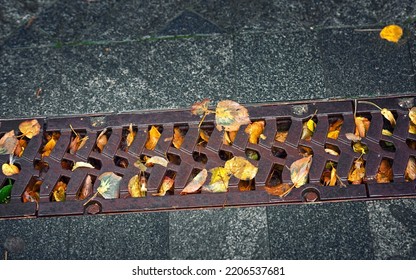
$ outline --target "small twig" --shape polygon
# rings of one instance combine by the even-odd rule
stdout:
[[[83,206],[87,205],[88,203],[97,197],[98,194],[98,190],[88,201],[83,204]]]
[[[279,195],[281,198],[286,196],[295,186],[295,184],[293,184],[290,188],[280,195]]]
[[[369,104],[374,106],[380,110],[383,110],[381,107],[374,103],[369,101],[365,101],[361,100],[363,101],[358,101],[358,103],[360,103]]]
[[[4,260],[8,260],[8,252],[6,249],[4,252]]]
[[[381,29],[354,29],[355,32],[377,32],[383,30]]]

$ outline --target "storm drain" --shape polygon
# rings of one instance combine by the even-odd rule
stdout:
[[[1,188],[12,184],[11,195],[7,202],[0,204],[0,218],[72,215],[149,211],[236,206],[249,206],[288,203],[306,203],[320,201],[360,200],[412,196],[416,195],[416,183],[406,174],[409,162],[416,157],[416,135],[409,132],[409,109],[414,106],[414,97],[409,95],[359,100],[363,102],[352,100],[320,101],[260,104],[246,106],[252,122],[259,121],[264,122],[263,136],[255,143],[251,143],[243,125],[239,130],[232,143],[224,143],[224,132],[215,128],[215,115],[208,115],[200,125],[200,119],[188,110],[174,110],[131,112],[112,114],[35,118],[41,126],[41,133],[26,141],[27,146],[15,163],[21,172],[10,176],[0,175]],[[202,170],[222,166],[233,157],[243,157],[259,168],[254,180],[243,181],[231,176],[226,193],[199,192],[194,194],[180,195],[184,187]],[[266,191],[266,187],[292,182],[289,166],[306,154],[314,156],[306,184],[292,190],[284,197],[273,195]],[[93,185],[93,194],[100,185],[99,176],[106,172],[112,172],[121,178],[118,198],[105,199],[99,195],[91,200],[80,195],[87,179]],[[156,156],[169,160],[167,166],[156,164],[142,173],[147,181],[147,193],[145,197],[134,198],[129,195],[128,184],[131,178],[140,172],[135,163]],[[370,123],[366,135],[359,143],[367,148],[365,154],[356,153],[353,147],[354,143],[345,134],[355,132],[355,120],[357,116],[365,117]],[[24,119],[2,119],[0,123],[0,137],[11,130],[15,130]],[[352,182],[348,177],[358,159],[365,168],[365,176],[361,182]],[[174,179],[173,188],[163,196],[154,196],[159,190],[166,176]],[[374,103],[391,111],[396,121],[395,127],[391,127],[379,109],[365,101]],[[329,164],[337,169],[337,183],[329,187],[325,179]],[[65,201],[55,201],[53,193],[60,181],[66,185]],[[146,146],[151,128],[157,129],[161,136],[152,150]],[[392,175],[380,184],[376,177],[383,165],[389,165]],[[24,202],[24,194],[29,188],[38,190],[39,202]],[[77,134],[81,139],[87,136],[89,140],[76,152],[71,151],[71,143]],[[306,138],[302,136],[306,123],[312,119],[316,126],[313,134]],[[41,154],[45,145],[52,136],[57,143],[47,156]],[[172,142],[176,130],[184,137],[178,150]],[[102,148],[97,146],[96,140],[104,130],[107,140]],[[90,163],[94,168],[71,169],[78,162]],[[130,130],[134,130],[134,139],[127,145],[127,138]],[[9,155],[0,155],[0,164],[8,163]],[[336,135],[328,136],[334,126],[338,126]],[[208,142],[201,138],[201,131],[209,137]]]

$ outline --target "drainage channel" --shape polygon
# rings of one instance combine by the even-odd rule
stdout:
[[[149,211],[236,206],[251,206],[260,205],[378,199],[416,196],[416,183],[405,174],[410,161],[416,158],[416,135],[409,132],[409,109],[415,105],[415,96],[406,95],[357,100],[311,101],[247,105],[250,121],[264,121],[263,137],[256,143],[251,143],[243,125],[238,131],[232,144],[224,142],[224,132],[215,129],[215,115],[208,115],[200,125],[200,119],[188,110],[174,110],[131,112],[111,114],[35,118],[41,126],[40,134],[26,139],[24,151],[15,161],[20,173],[8,176],[0,174],[0,189],[12,184],[11,194],[6,203],[0,204],[0,218],[32,217]],[[222,166],[233,157],[243,157],[259,169],[254,179],[248,182],[233,177],[229,180],[227,192],[219,193],[198,192],[194,194],[180,195],[185,186],[202,170]],[[289,167],[306,153],[313,156],[306,183],[282,197],[270,194],[266,189],[277,184],[292,182]],[[90,199],[100,185],[100,175],[106,172],[112,172],[121,179],[118,198],[106,199],[99,195]],[[354,143],[346,134],[355,132],[355,117],[365,117],[369,123],[368,131],[359,143],[367,148],[364,155],[353,150]],[[147,182],[147,196],[138,198],[130,196],[128,187],[130,179],[138,173],[145,177]],[[142,172],[134,164],[157,155],[168,160],[167,166],[156,164]],[[0,137],[17,128],[25,119],[2,119],[0,123]],[[352,182],[349,176],[358,159],[365,168],[365,175],[360,182]],[[389,123],[378,108],[367,102],[372,102],[392,112],[396,122],[395,127],[389,127]],[[174,180],[174,186],[163,196],[156,196],[167,175]],[[333,186],[327,186],[325,172],[329,172],[328,166],[336,167],[337,177]],[[53,194],[58,185],[65,184],[65,201],[57,201]],[[150,150],[147,144],[151,129],[156,129],[159,136],[157,143]],[[378,172],[387,165],[392,175],[381,183],[377,180]],[[304,126],[311,118],[315,124],[313,135],[303,137]],[[79,150],[73,147],[74,137],[88,138]],[[183,137],[179,148],[171,143],[176,131]],[[47,154],[43,154],[45,144],[53,137],[55,146]],[[28,191],[37,192],[37,202],[31,202],[24,198]],[[94,167],[71,170],[77,162],[89,163]],[[106,139],[105,145],[98,146],[96,139],[105,133]],[[86,184],[92,185],[92,191],[84,197],[82,191]],[[2,154],[0,159],[1,164],[9,162],[9,155]],[[329,132],[336,126],[338,131],[330,136]],[[201,130],[206,135],[208,139],[201,139]]]

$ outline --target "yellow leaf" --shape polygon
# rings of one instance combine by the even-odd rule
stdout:
[[[337,168],[333,167],[332,166],[330,179],[329,186],[335,186],[337,181],[337,176],[336,169]]]
[[[108,142],[108,138],[106,134],[105,133],[107,132],[107,128],[106,127],[98,136],[96,142],[96,144],[100,152],[102,152],[105,146]]]
[[[238,131],[241,125],[249,124],[250,122],[248,111],[245,107],[236,102],[229,100],[223,100],[218,103],[216,108],[215,117],[216,126],[219,131],[225,130],[226,131]]]
[[[187,194],[197,193],[205,182],[207,178],[208,174],[207,170],[205,169],[204,169],[200,172],[193,178],[191,182],[189,182],[181,192],[180,194],[182,195]]]
[[[286,183],[281,183],[275,186],[265,186],[265,190],[268,194],[276,196],[282,197],[286,196],[292,189],[294,187]]]
[[[145,148],[149,150],[154,150],[160,137],[161,137],[161,134],[155,126],[152,126],[148,134],[148,138],[145,145]]]
[[[66,194],[67,184],[62,181],[59,181],[54,188],[52,195],[53,194],[54,201],[61,202],[61,201],[65,201],[66,197]]]
[[[340,131],[338,130],[334,130],[336,131],[332,131],[328,132],[327,137],[328,138],[333,139],[337,139],[339,135]]]
[[[78,168],[89,168],[94,169],[95,167],[89,163],[85,162],[76,162],[73,167],[71,171],[73,171],[77,169]]]
[[[376,175],[375,178],[378,184],[379,183],[389,183],[389,182],[393,181],[393,172],[392,167],[388,159],[382,159]]]
[[[126,141],[127,147],[130,147],[136,135],[136,131],[135,133],[132,126],[132,123],[130,123],[128,131],[129,131],[128,136],[127,134]]]
[[[354,185],[360,184],[362,183],[365,176],[365,172],[364,161],[360,158],[356,160],[355,159],[354,164],[350,171],[348,175],[348,181],[349,181]]]
[[[283,143],[284,143],[288,135],[288,132],[290,131],[278,131],[275,136],[275,141],[277,141]]]
[[[370,125],[370,121],[365,117],[355,117],[355,123],[356,127],[355,131],[355,135],[359,136],[363,138],[365,137]]]
[[[224,145],[232,145],[232,144],[234,141],[238,132],[239,131],[224,131],[223,142]]]
[[[128,190],[132,198],[133,197],[145,197],[147,193],[147,181],[144,175],[134,175],[129,181],[128,186]]]
[[[162,184],[159,189],[158,193],[151,194],[154,196],[165,196],[167,192],[173,189],[174,183],[174,179],[171,178],[167,176],[165,176],[163,180]]]
[[[139,160],[137,160],[134,164],[134,166],[140,170],[141,172],[145,172],[147,169],[147,167]]]
[[[363,145],[360,141],[353,143],[353,151],[361,154],[367,154],[368,152],[368,148],[364,143]]]
[[[0,154],[13,154],[13,153],[15,150],[18,143],[18,141],[15,135],[14,130],[11,130],[3,135],[0,140]]]
[[[240,180],[249,180],[253,179],[256,175],[259,169],[252,164],[246,159],[242,157],[236,156],[238,157],[234,157],[226,162],[224,168],[230,173]]]
[[[227,192],[228,190],[228,185],[230,177],[228,170],[222,167],[217,167],[210,170],[212,174],[210,184],[206,186],[203,186],[202,189],[203,191],[212,192]]]
[[[339,135],[341,127],[342,127],[343,121],[342,119],[337,119],[336,121],[330,124],[328,131],[327,137],[331,139],[337,139]]]
[[[405,177],[406,181],[412,181],[416,179],[416,160],[414,156],[410,157],[405,171]]]
[[[174,130],[174,134],[173,138],[172,143],[173,144],[175,148],[180,149],[180,148],[184,141],[184,138],[181,131],[178,127],[175,127]]]
[[[307,120],[309,121],[303,123],[302,133],[301,138],[303,140],[310,141],[312,136],[313,136],[316,126],[316,123],[311,119]]]
[[[412,123],[414,122],[410,122],[409,127],[409,133],[414,134],[416,134],[416,125],[414,124]]]
[[[2,171],[5,176],[11,176],[19,173],[20,171],[18,167],[12,163],[4,163],[2,166]]]
[[[394,134],[392,132],[386,129],[383,129],[382,131],[382,135],[388,136],[392,136]]]
[[[416,124],[416,107],[412,107],[409,111],[409,117],[411,121],[415,126]]]
[[[40,156],[44,157],[49,156],[52,151],[54,148],[56,144],[56,140],[52,137],[51,138],[45,145],[42,150],[42,155]]]
[[[202,140],[208,143],[210,137],[204,130],[200,130],[199,135]]]
[[[89,138],[90,137],[86,136],[82,138],[81,137],[73,128],[71,124],[70,127],[71,129],[75,135],[75,137],[71,138],[71,141],[69,147],[69,152],[70,154],[74,154],[86,144],[86,142]]]
[[[386,26],[381,30],[380,35],[381,38],[391,42],[398,43],[403,34],[403,31],[401,27],[397,25],[389,25],[387,26]]]
[[[153,164],[158,164],[163,166],[166,167],[167,167],[168,163],[169,162],[165,159],[159,156],[154,156],[146,160],[146,166],[149,167],[155,165]]]
[[[300,159],[292,163],[290,167],[291,179],[292,182],[296,188],[298,188],[307,183],[309,171],[312,161],[312,155],[308,156]]]
[[[316,123],[311,119],[309,119],[306,123],[307,128],[312,132],[314,132],[316,128]]]
[[[245,132],[246,133],[249,135],[249,143],[256,144],[258,144],[260,136],[263,139],[264,136],[263,133],[265,125],[265,121],[257,121],[250,124],[246,127]]]
[[[24,203],[29,202],[39,202],[40,197],[39,195],[40,191],[40,187],[42,183],[42,181],[35,181],[37,182],[32,185],[30,185],[27,187],[22,195],[22,200]]]
[[[391,111],[386,108],[384,108],[380,111],[381,113],[391,124],[393,128],[396,126],[396,121],[394,117],[394,116]]]
[[[25,137],[29,138],[30,139],[38,134],[39,134],[41,127],[37,120],[34,119],[32,120],[23,121],[23,122],[19,124],[19,129]]]

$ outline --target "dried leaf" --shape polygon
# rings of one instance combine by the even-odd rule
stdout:
[[[354,185],[360,184],[362,183],[365,176],[365,172],[364,161],[360,158],[356,160],[355,159],[354,164],[350,171],[348,175],[348,181],[349,181]]]
[[[89,168],[93,169],[95,168],[92,164],[85,162],[76,162],[72,168],[71,172],[72,171],[73,171],[77,169],[78,168]]]
[[[27,187],[22,195],[22,200],[24,203],[29,202],[39,202],[40,197],[39,195],[40,191],[40,187],[42,183],[42,181],[37,181],[32,185]]]
[[[357,153],[359,153],[363,155],[363,154],[367,154],[369,150],[367,145],[363,144],[359,141],[354,143],[353,144],[353,151]]]
[[[412,181],[416,179],[416,160],[414,156],[410,157],[405,171],[405,177],[406,181]]]
[[[149,132],[148,133],[148,138],[145,145],[145,148],[149,150],[154,150],[161,136],[161,134],[155,126],[152,126]]]
[[[93,190],[92,178],[91,175],[87,175],[83,185],[80,190],[78,197],[79,200],[83,200],[92,194]]]
[[[131,196],[132,197],[145,197],[147,194],[147,181],[145,176],[141,174],[140,175],[136,175],[132,177],[129,181],[128,185],[128,189]]]
[[[139,160],[137,160],[134,164],[134,166],[140,170],[141,172],[145,172],[147,169],[147,167]]]
[[[241,125],[249,124],[250,122],[248,111],[245,107],[236,102],[229,100],[220,101],[217,105],[215,115],[215,120],[216,126],[219,131],[225,130],[226,131],[238,131]]]
[[[259,140],[259,138],[266,139],[266,138],[263,134],[264,129],[265,125],[265,121],[257,121],[250,124],[246,127],[245,132],[246,133],[249,135],[249,143],[256,144],[258,144]]]
[[[375,178],[378,184],[379,183],[388,183],[393,181],[393,172],[392,167],[388,159],[382,159],[376,175]]]
[[[202,187],[206,180],[208,175],[208,173],[206,169],[204,169],[198,173],[192,180],[193,181],[189,182],[181,192],[180,194],[182,195],[186,194],[190,194],[199,192],[200,188]]]
[[[246,150],[245,155],[246,153],[247,158],[254,160],[259,160],[260,158],[260,157],[259,153],[253,150]]]
[[[52,195],[53,195],[54,201],[60,202],[66,200],[66,194],[67,184],[62,181],[59,181],[54,188]]]
[[[11,176],[19,173],[20,171],[18,167],[12,163],[4,163],[2,166],[2,171],[5,176]]]
[[[294,187],[298,188],[307,183],[308,177],[309,172],[312,161],[312,156],[310,155],[308,156],[300,159],[292,163],[290,167],[291,179],[291,180],[294,185]]]
[[[387,25],[389,26],[385,26],[380,32],[380,37],[390,42],[398,43],[403,34],[403,30],[400,26],[396,25]]]
[[[97,189],[97,192],[102,195],[105,199],[109,199],[118,198],[119,196],[119,192],[120,182],[123,178],[119,176],[112,172],[105,172],[98,177],[99,180],[101,180],[100,185]]]
[[[275,136],[275,141],[277,141],[283,143],[285,142],[288,135],[289,131],[278,131]]]
[[[384,108],[380,111],[381,113],[391,124],[393,128],[396,126],[396,121],[394,117],[394,116],[391,111],[386,108]]]
[[[191,108],[191,112],[193,115],[197,115],[201,116],[205,114],[209,111],[208,108],[210,101],[209,99],[205,99],[200,102],[197,102],[193,104]]]
[[[416,124],[416,107],[412,107],[409,111],[409,117],[411,121],[415,126]]]
[[[256,167],[243,157],[237,156],[238,157],[234,157],[226,162],[224,167],[226,170],[237,178],[241,180],[252,180],[256,175],[258,171],[258,168]]]
[[[409,133],[414,134],[416,134],[416,125],[414,124],[412,123],[414,122],[410,122],[409,127]]]
[[[393,136],[393,133],[390,131],[386,129],[382,129],[382,135],[389,136]]]
[[[232,145],[232,144],[234,141],[237,135],[238,131],[224,131],[223,140],[223,144],[226,145]]]
[[[136,132],[134,132],[133,127],[131,122],[128,129],[129,132],[126,138],[126,141],[127,147],[130,147],[136,135]]]
[[[316,128],[316,123],[315,123],[312,119],[312,118],[307,121],[303,123],[302,133],[301,138],[303,140],[310,141],[313,135]]]
[[[203,192],[204,191],[213,192],[227,192],[228,190],[228,185],[230,177],[228,170],[222,167],[217,167],[210,170],[212,174],[210,184],[202,187]]]
[[[355,117],[355,124],[356,126],[355,131],[355,135],[359,136],[362,138],[364,138],[365,137],[370,125],[370,121],[365,117]]]
[[[37,120],[34,119],[32,120],[23,121],[23,122],[19,124],[19,129],[25,137],[29,138],[30,139],[38,134],[39,134],[41,127]]]
[[[352,133],[346,133],[345,135],[347,139],[351,141],[356,142],[360,141],[362,138],[359,136]]]
[[[1,188],[0,189],[0,204],[8,203],[10,199],[11,195],[11,191],[13,187],[13,183],[9,178],[8,181],[8,185],[6,185]]]
[[[146,165],[148,167],[155,165],[153,164],[158,164],[163,166],[166,167],[167,167],[168,163],[169,162],[165,159],[159,156],[154,156],[148,159],[147,158]]]
[[[181,131],[178,127],[175,127],[174,130],[174,134],[173,138],[172,143],[173,144],[175,148],[180,149],[180,148],[184,141],[184,138]]]
[[[165,196],[167,192],[173,189],[174,183],[174,179],[171,178],[167,176],[165,176],[159,189],[157,193],[151,194],[154,196]]]
[[[332,155],[337,156],[340,154],[334,150],[330,148],[325,148],[325,152]]]
[[[52,137],[51,138],[45,145],[42,150],[42,152],[41,156],[43,157],[50,156],[50,155],[56,144],[56,140]]]
[[[341,119],[337,119],[336,121],[330,124],[327,135],[327,138],[333,139],[337,139],[339,135],[343,122],[343,120]]]
[[[199,133],[200,138],[207,143],[208,143],[210,137],[204,130],[200,130]]]
[[[276,196],[282,197],[286,196],[292,189],[294,187],[289,184],[285,183],[281,183],[275,186],[265,186],[265,190],[268,194]]]
[[[0,154],[13,154],[17,145],[18,141],[15,135],[14,130],[12,130],[4,134],[0,140]]]
[[[96,140],[96,145],[100,152],[102,152],[105,146],[108,142],[108,138],[106,134],[105,133],[107,132],[107,128],[106,128],[99,134]]]
[[[72,125],[70,125],[71,130],[72,130],[75,135],[75,137],[72,137],[71,140],[69,147],[69,150],[70,154],[74,154],[86,144],[86,142],[89,138],[88,136],[82,137],[73,129]]]

